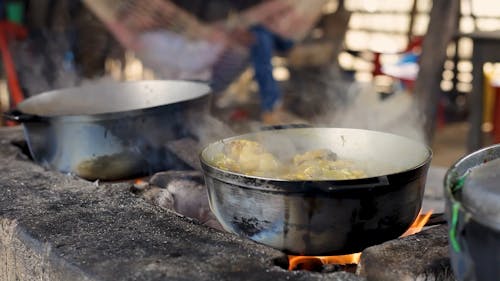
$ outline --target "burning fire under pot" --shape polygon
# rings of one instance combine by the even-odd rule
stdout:
[[[331,264],[344,266],[347,270],[351,270],[360,262],[361,256],[361,252],[352,254],[331,256],[299,256],[289,255],[289,264],[288,269],[291,270],[302,269],[309,270],[313,270],[319,266],[327,265]],[[424,227],[431,217],[432,211],[425,214],[419,215],[412,225],[410,227],[401,237],[412,235],[421,231]],[[440,223],[443,221],[439,221],[436,223]]]
[[[225,231],[211,211],[208,202],[206,187],[203,183],[202,173],[196,171],[169,171],[157,173],[148,180],[142,179],[136,180],[131,189],[133,193],[142,197],[154,204],[166,209],[173,210],[180,214],[194,219],[207,226],[223,231]],[[352,273],[360,272],[357,268],[362,256],[362,252],[347,255],[325,256],[306,256],[288,255],[288,260],[284,261],[280,260],[275,263],[285,269],[293,271],[298,270],[304,270],[316,272],[329,272],[344,271]],[[428,229],[432,228],[445,223],[442,213],[433,214],[431,210],[427,213],[419,215],[415,221],[401,237],[398,241],[405,237],[418,233],[424,229]],[[441,230],[441,243],[446,243],[443,240],[443,234]],[[407,250],[410,251],[418,250],[418,248]],[[436,238],[431,235],[431,240]],[[435,269],[438,273],[440,269]],[[433,275],[428,272],[426,274]]]

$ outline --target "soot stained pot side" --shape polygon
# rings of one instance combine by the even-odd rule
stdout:
[[[459,160],[449,169],[445,177],[446,214],[449,228],[450,257],[453,270],[458,280],[472,281],[487,280],[499,280],[500,276],[500,227],[499,216],[494,217],[486,215],[471,206],[464,204],[462,197],[462,192],[463,188],[474,188],[474,186],[465,186],[459,188],[457,184],[462,181],[470,169],[475,168],[486,162],[500,158],[500,143],[477,151],[465,156]]]
[[[307,128],[303,129],[286,129],[248,134],[219,141],[208,146],[203,150],[200,157],[209,193],[210,207],[224,228],[231,232],[292,254],[311,255],[335,255],[359,252],[365,248],[398,237],[405,232],[417,216],[421,208],[426,176],[432,154],[429,148],[422,144],[406,138],[380,132],[352,129],[322,128]],[[239,139],[256,140],[276,154],[291,155],[313,149],[328,148],[338,155],[339,159],[352,160],[369,174],[368,178],[349,180],[301,181],[254,177],[219,169],[211,164],[214,156],[221,152],[225,143]]]
[[[109,82],[47,92],[28,99],[19,104],[17,109],[5,116],[10,119],[22,122],[30,151],[34,160],[39,163],[62,172],[73,173],[86,179],[116,180],[151,174],[158,171],[175,168],[179,161],[165,147],[166,142],[192,135],[192,130],[188,125],[194,120],[201,120],[204,114],[208,114],[209,106],[210,88],[202,83],[183,81],[159,81]]]

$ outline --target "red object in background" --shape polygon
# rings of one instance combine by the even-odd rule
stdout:
[[[231,112],[229,119],[232,121],[244,121],[249,119],[249,112],[244,109],[240,109],[238,108]]]
[[[494,117],[493,115],[493,137],[494,143],[500,143],[500,83],[492,83],[491,87],[492,86],[495,92]]]
[[[21,89],[13,60],[8,45],[9,40],[15,39],[18,40],[26,38],[28,34],[27,30],[22,26],[18,24],[6,21],[0,21],[0,50],[5,73],[7,78],[8,87],[11,99],[11,106],[14,107],[24,99],[24,96]],[[16,125],[8,120],[7,125],[9,126]]]
[[[387,75],[393,78],[397,79],[403,83],[405,87],[411,92],[414,90],[415,79],[411,79],[409,78],[396,75],[389,75],[382,70],[382,65],[380,59],[381,53],[374,53],[374,68],[372,72],[373,77],[380,75]],[[424,37],[420,36],[414,36],[410,41],[407,47],[400,54],[411,52],[415,52],[418,53],[423,43]],[[436,127],[439,129],[445,126],[446,121],[445,106],[440,100],[437,109],[437,120]],[[500,111],[499,114],[499,119],[498,124],[500,124]],[[500,134],[500,127],[499,129],[499,136]],[[499,138],[500,141],[500,135]]]
[[[9,40],[16,39],[23,39],[27,37],[27,30],[22,26],[18,24],[10,22],[4,21],[0,21],[0,49],[5,72],[7,77],[9,89],[14,106],[21,102],[24,98],[18,79],[13,60],[11,54],[9,50],[8,45]]]
[[[439,129],[443,128],[446,124],[446,119],[445,106],[443,102],[439,100],[438,105],[436,119],[437,119],[436,126],[437,129]]]
[[[398,54],[402,54],[412,52],[419,53],[418,49],[420,49],[423,42],[424,37],[420,36],[414,36],[410,41],[405,49]],[[374,55],[374,61],[373,59],[374,67],[372,73],[373,77],[380,75],[388,75],[387,73],[384,73],[380,59],[381,53],[375,52]],[[395,76],[389,75],[394,78],[400,80],[404,84],[407,89],[413,90],[415,79],[410,79],[396,75]]]
[[[414,36],[408,44],[408,46],[404,50],[399,53],[402,54],[410,52],[415,51],[420,48],[423,42],[424,37],[420,36]],[[381,66],[380,56],[383,54],[375,51],[374,56],[374,61],[373,59],[374,67],[372,73],[373,77],[380,75],[385,75],[382,70],[382,64]]]

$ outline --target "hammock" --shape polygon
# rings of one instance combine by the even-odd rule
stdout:
[[[265,1],[238,14],[231,14],[226,22],[221,25],[210,25],[200,21],[168,0],[83,0],[87,7],[102,21],[121,44],[135,52],[145,65],[153,69],[155,73],[163,78],[176,79],[188,79],[209,80],[213,82],[212,86],[217,90],[223,89],[246,68],[248,57],[248,48],[234,41],[229,34],[231,30],[246,30],[251,26],[257,24],[263,24],[273,31],[283,36],[297,40],[301,40],[313,26],[321,14],[322,8],[326,0],[277,0]]]

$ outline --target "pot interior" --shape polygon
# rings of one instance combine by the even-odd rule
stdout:
[[[465,188],[472,189],[478,188],[478,186],[467,181],[467,174],[473,169],[480,168],[482,164],[499,159],[500,159],[500,144],[496,144],[476,151],[463,157],[454,164],[448,171],[445,177],[445,195],[452,205],[458,203],[462,212],[466,213],[481,223],[498,231],[500,231],[500,217],[497,212],[498,208],[495,204],[498,204],[497,195],[490,196],[487,201],[475,203],[476,206],[480,205],[480,208],[475,207],[470,204],[464,204],[463,192]],[[488,206],[494,206],[494,210],[489,210]],[[464,186],[459,188],[460,185]]]
[[[210,90],[209,86],[203,83],[184,81],[164,81],[159,80],[155,81],[117,82],[105,82],[78,87],[52,91],[40,94],[24,101],[18,105],[18,109],[24,113],[42,116],[79,115],[90,115],[106,113],[113,113],[148,108],[185,101],[198,98],[209,94]]]
[[[244,139],[258,141],[271,153],[283,161],[289,161],[293,155],[315,149],[328,149],[337,154],[338,159],[352,161],[359,168],[364,170],[368,177],[376,177],[414,169],[430,161],[432,152],[426,145],[407,138],[391,134],[374,131],[356,129],[334,128],[301,128],[297,129],[289,129],[265,131],[247,134],[222,140],[211,144],[204,149],[201,155],[202,161],[211,166],[215,158],[223,152],[224,144],[233,140]]]

